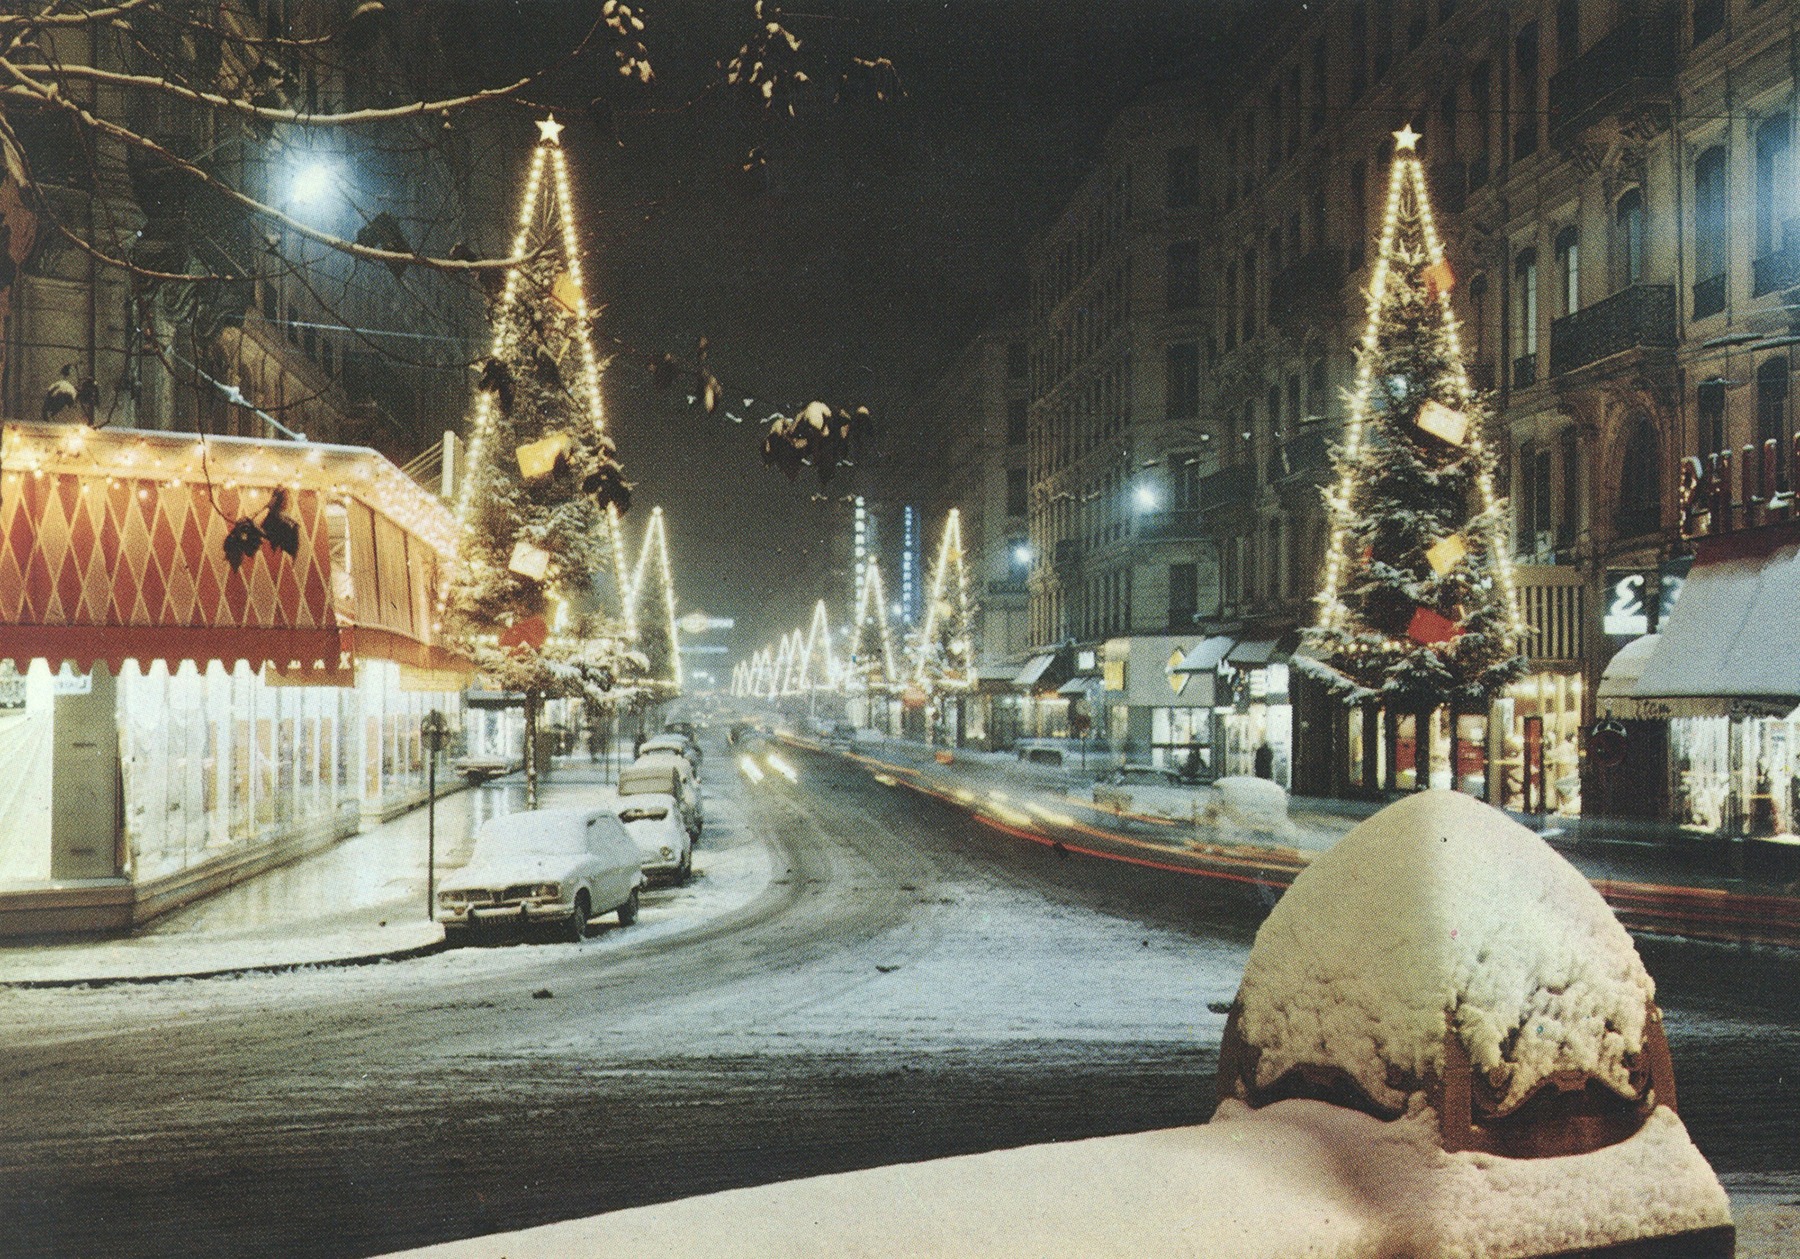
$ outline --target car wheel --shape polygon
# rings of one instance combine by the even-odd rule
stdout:
[[[686,884],[692,878],[693,864],[692,847],[691,843],[683,857],[677,872],[677,884]]]
[[[564,937],[571,942],[579,942],[586,938],[588,931],[588,922],[591,915],[591,903],[587,891],[584,889],[577,892],[571,914],[565,926]]]
[[[636,921],[639,913],[639,890],[634,887],[626,901],[617,908],[618,924],[622,927],[632,926]]]
[[[444,941],[446,948],[453,948],[463,946],[468,942],[470,935],[469,927],[462,925],[446,925],[444,927]]]

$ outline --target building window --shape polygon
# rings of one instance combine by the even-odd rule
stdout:
[[[1246,342],[1254,336],[1257,307],[1257,267],[1256,252],[1254,248],[1244,250],[1242,262],[1243,285],[1242,336]]]
[[[1170,452],[1168,456],[1172,501],[1171,506],[1174,510],[1187,511],[1197,510],[1200,506],[1200,451],[1190,449]]]
[[[1538,33],[1536,23],[1527,23],[1516,35],[1514,45],[1516,80],[1513,157],[1518,160],[1529,156],[1536,151],[1538,132],[1539,83]]]
[[[1309,125],[1311,133],[1316,134],[1323,129],[1327,102],[1328,74],[1328,46],[1325,38],[1321,37],[1313,44],[1312,59],[1312,73],[1313,91]]]
[[[1488,278],[1484,273],[1473,277],[1468,287],[1469,322],[1470,336],[1468,340],[1471,360],[1477,364],[1486,363],[1488,356],[1486,337],[1488,313],[1487,309],[1489,288]]]
[[[1169,345],[1166,350],[1166,375],[1165,388],[1166,418],[1173,420],[1189,420],[1198,416],[1200,391],[1200,360],[1198,342],[1180,342]]]
[[[1764,361],[1759,365],[1756,375],[1757,425],[1756,439],[1759,449],[1764,442],[1773,439],[1778,443],[1778,451],[1785,451],[1789,433],[1788,417],[1789,363],[1784,354]]]
[[[1201,280],[1200,249],[1197,241],[1177,241],[1167,247],[1166,297],[1168,310],[1192,310],[1199,305]]]
[[[1538,268],[1536,250],[1529,248],[1519,251],[1514,264],[1515,291],[1513,296],[1515,360],[1515,385],[1528,384],[1535,382],[1535,360],[1538,350]],[[1532,360],[1525,379],[1521,379],[1518,365],[1528,359]]]
[[[1458,114],[1458,93],[1456,88],[1452,87],[1441,96],[1438,108],[1439,120],[1438,128],[1441,139],[1440,145],[1435,151],[1437,155],[1446,159],[1454,156],[1458,150],[1457,136]]]
[[[1329,414],[1329,407],[1327,364],[1323,356],[1313,359],[1310,367],[1309,380],[1309,405],[1307,414],[1303,418],[1307,421],[1314,421],[1326,418]]]
[[[1580,51],[1579,0],[1558,0],[1555,15],[1557,46],[1556,53],[1558,70],[1566,68],[1575,61]]]
[[[1693,44],[1697,45],[1724,28],[1726,13],[1726,0],[1694,0],[1692,11]]]
[[[1349,97],[1352,102],[1361,99],[1367,84],[1368,31],[1366,6],[1363,0],[1356,0],[1351,6],[1348,19],[1350,72]]]
[[[1727,197],[1725,181],[1726,153],[1722,146],[1714,146],[1701,154],[1695,164],[1695,224],[1693,318],[1699,319],[1724,309],[1727,230]]]
[[[1227,264],[1225,275],[1225,300],[1223,304],[1223,345],[1226,352],[1234,350],[1237,343],[1238,274],[1236,263]]]
[[[1376,3],[1374,16],[1375,20],[1373,38],[1373,77],[1378,81],[1385,75],[1391,64],[1394,44],[1393,23],[1393,0]]]
[[[1009,446],[1017,446],[1026,444],[1028,433],[1028,399],[1023,397],[1008,399],[1006,439]]]
[[[1615,515],[1615,529],[1619,536],[1628,537],[1654,531],[1660,527],[1661,502],[1660,485],[1660,448],[1654,424],[1648,416],[1639,416],[1628,435],[1620,475],[1620,490]]]
[[[1025,517],[1028,509],[1027,476],[1025,468],[1009,468],[1007,472],[1007,514],[1011,517]]]
[[[1288,375],[1286,388],[1287,396],[1287,413],[1289,429],[1287,435],[1291,435],[1293,427],[1302,422],[1305,417],[1302,408],[1302,382],[1300,374],[1296,372]]]
[[[1352,229],[1352,237],[1348,245],[1351,270],[1359,269],[1363,264],[1365,243],[1367,232],[1366,169],[1363,163],[1359,162],[1349,169],[1349,206]]]
[[[1193,563],[1168,565],[1168,626],[1173,629],[1189,628],[1195,621],[1198,609],[1198,566]]]
[[[1028,373],[1028,356],[1026,343],[1020,342],[1010,342],[1007,347],[1007,373],[1010,380],[1024,380]]]
[[[1725,381],[1715,379],[1703,382],[1698,386],[1696,411],[1697,419],[1698,454],[1704,459],[1725,449],[1726,401]]]
[[[1784,114],[1761,122],[1755,134],[1756,172],[1755,257],[1762,258],[1781,250],[1783,225],[1792,202],[1785,182],[1790,178],[1788,156],[1791,124]]]
[[[1558,514],[1557,543],[1559,547],[1572,546],[1580,527],[1580,469],[1581,465],[1578,432],[1571,424],[1560,431],[1558,438],[1561,479],[1561,495]]]
[[[1550,549],[1552,537],[1552,457],[1549,447],[1528,443],[1520,446],[1517,507],[1518,549],[1522,555],[1537,555]]]
[[[1200,163],[1198,146],[1187,145],[1169,149],[1167,153],[1166,206],[1171,209],[1192,208],[1200,203]]]
[[[1485,185],[1488,177],[1488,152],[1491,141],[1492,120],[1491,111],[1491,71],[1489,63],[1481,62],[1471,70],[1469,81],[1470,112],[1475,135],[1467,167],[1468,188],[1472,191]]]
[[[1644,251],[1644,202],[1641,190],[1634,188],[1625,192],[1617,203],[1615,216],[1616,232],[1615,236],[1618,288],[1642,283]]]
[[[1555,248],[1560,305],[1559,314],[1566,316],[1580,309],[1580,298],[1579,233],[1575,226],[1568,226],[1559,231],[1555,239]]]

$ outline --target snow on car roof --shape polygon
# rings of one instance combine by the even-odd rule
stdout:
[[[550,808],[534,810],[525,810],[497,816],[482,824],[476,835],[477,843],[497,842],[528,845],[534,842],[581,832],[595,816],[606,816],[606,811],[587,808]]]
[[[1389,1069],[1416,1078],[1442,1075],[1445,1027],[1455,1028],[1477,1073],[1485,1073],[1508,1107],[1557,1070],[1577,1070],[1630,1097],[1628,1056],[1642,1051],[1654,986],[1628,935],[1589,882],[1539,837],[1494,808],[1459,793],[1437,789],[1404,798],[1364,821],[1299,875],[1259,930],[1240,988],[1242,1030],[1248,1043],[1261,1049],[1256,1085],[1266,1088],[1293,1067],[1307,1064],[1341,1068],[1381,1105],[1401,1107],[1407,1095],[1389,1083]]]

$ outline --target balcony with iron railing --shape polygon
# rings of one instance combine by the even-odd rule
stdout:
[[[1800,219],[1789,219],[1784,225],[1782,247],[1753,260],[1753,296],[1760,297],[1772,292],[1800,286]]]
[[[1074,566],[1080,563],[1083,551],[1081,539],[1066,538],[1056,541],[1053,552],[1053,565],[1060,569]]]
[[[1200,479],[1198,498],[1202,511],[1248,505],[1254,498],[1257,481],[1256,468],[1253,463],[1243,463],[1220,469]]]
[[[1133,531],[1135,538],[1144,541],[1180,541],[1200,539],[1207,536],[1205,512],[1192,508],[1178,508],[1167,510],[1141,513],[1134,518]]]
[[[1553,321],[1551,329],[1550,375],[1559,376],[1619,354],[1642,349],[1673,347],[1676,343],[1677,327],[1675,291],[1671,284],[1638,284],[1629,286],[1599,302]]]
[[[1664,115],[1674,96],[1679,24],[1667,12],[1659,10],[1622,15],[1619,25],[1550,79],[1548,96],[1552,144],[1562,147],[1590,127],[1607,118],[1661,111]]]

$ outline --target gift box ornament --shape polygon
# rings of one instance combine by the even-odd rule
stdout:
[[[551,557],[549,553],[527,541],[521,540],[516,543],[509,560],[508,566],[510,571],[535,581],[543,581],[546,577]]]
[[[1466,413],[1452,408],[1434,399],[1427,399],[1414,422],[1419,429],[1451,445],[1460,446],[1466,445],[1469,433],[1469,418]]]
[[[551,476],[567,458],[571,445],[571,438],[567,433],[556,432],[538,441],[519,446],[516,452],[522,477],[527,481],[535,481]]]

